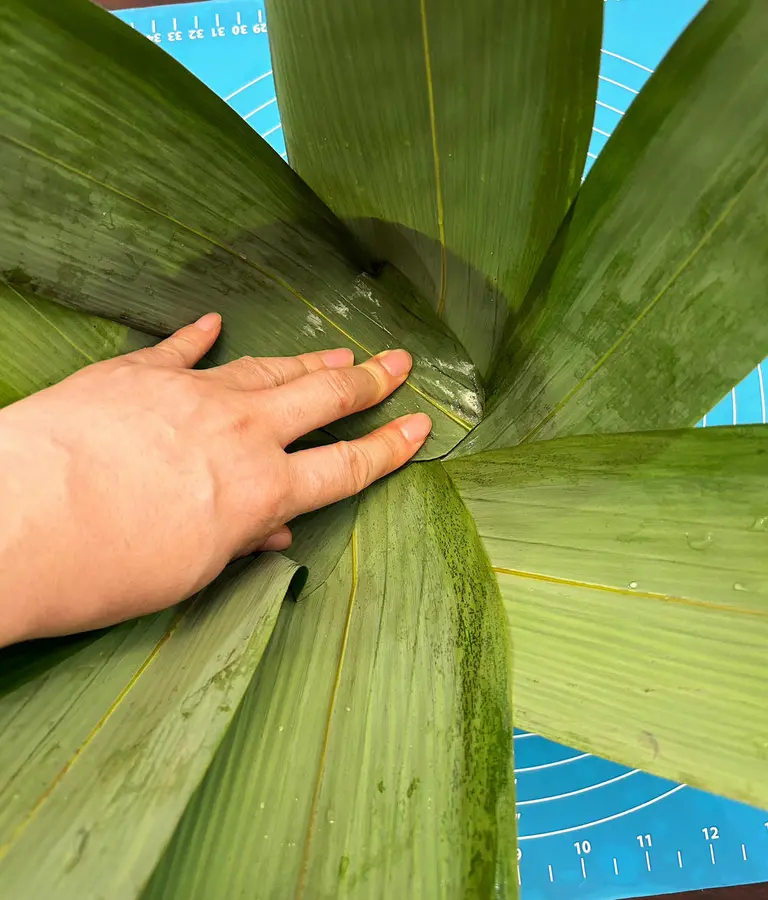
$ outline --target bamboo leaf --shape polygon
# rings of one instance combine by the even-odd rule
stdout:
[[[462,447],[462,453],[569,434],[692,426],[768,353],[768,318],[765,314],[765,286],[768,281],[768,245],[765,239],[768,192],[768,21],[762,0],[725,0],[707,4],[670,52],[630,108],[589,175],[525,305],[494,378],[490,416]]]
[[[43,675],[51,669],[96,641],[104,632],[100,630],[59,637],[34,640],[10,645],[0,648],[0,697]]]
[[[314,590],[326,582],[328,578],[336,568],[340,558],[350,541],[356,518],[358,503],[358,497],[352,497],[329,506],[302,516],[290,523],[293,541],[286,555],[307,569],[307,579],[302,588],[301,597],[309,596]]]
[[[150,334],[163,335],[213,308],[223,313],[225,326],[213,358],[216,362],[242,355],[283,355],[333,346],[351,346],[360,358],[396,346],[406,346],[416,358],[409,384],[381,407],[346,422],[335,430],[340,437],[357,434],[399,413],[421,409],[434,417],[434,438],[422,455],[440,455],[462,438],[481,415],[482,397],[472,366],[457,341],[401,276],[386,268],[375,276],[350,233],[249,125],[174,60],[117,19],[86,0],[7,0],[0,8],[0,161],[4,175],[0,188],[0,274],[17,289],[135,327]]]
[[[0,281],[0,408],[61,380],[86,365],[148,345],[152,341],[150,337],[120,324],[74,311],[15,288]]]
[[[59,899],[100,897],[105,884],[114,900],[136,897],[150,874],[188,800],[203,775],[254,672],[275,623],[283,597],[297,571],[296,563],[276,554],[268,554],[225,575],[186,606],[115,628],[34,682],[30,682],[0,698],[0,891],[3,897],[55,896]]]
[[[283,125],[292,165],[336,213],[348,221],[376,257],[394,262],[428,294],[485,374],[502,333],[508,305],[517,310],[579,184],[591,132],[598,75],[603,3],[599,0],[512,0],[508,2],[437,0],[338,0],[330,4],[309,0],[269,0],[268,9],[271,47]]]
[[[506,631],[496,586],[469,516],[439,466],[414,466],[370,490],[362,499],[353,538],[329,580],[298,605],[286,604],[264,659],[234,723],[143,898],[175,897],[231,900],[254,897],[477,897],[515,896],[513,779]]]
[[[514,646],[516,723],[546,736],[648,771],[760,806],[768,805],[768,780],[765,764],[768,728],[768,426],[753,426],[568,438],[474,456],[448,463],[448,471],[473,515],[499,579]]]

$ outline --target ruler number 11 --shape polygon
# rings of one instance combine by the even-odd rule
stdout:
[[[713,826],[711,827],[705,827],[701,829],[702,833],[707,841],[712,841],[720,838],[718,826]]]
[[[641,835],[643,834],[635,836],[641,848],[652,848],[652,838],[650,834]]]

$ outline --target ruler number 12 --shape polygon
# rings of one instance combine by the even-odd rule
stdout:
[[[706,840],[710,841],[715,840],[720,838],[718,826],[713,826],[711,827],[705,827],[701,829],[702,833]]]

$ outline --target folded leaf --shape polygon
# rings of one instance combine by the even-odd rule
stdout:
[[[338,435],[357,434],[395,415],[416,409],[431,413],[435,422],[434,437],[422,455],[439,455],[456,443],[479,418],[483,402],[472,365],[457,341],[404,279],[386,269],[375,276],[364,270],[367,261],[343,225],[247,123],[175,61],[135,31],[86,0],[6,0],[0,10],[0,274],[15,288],[161,336],[214,308],[224,315],[224,331],[212,358],[219,361],[242,355],[284,355],[336,346],[351,346],[360,358],[396,346],[406,346],[417,357],[410,383],[382,406],[335,429]]]
[[[593,167],[536,281],[493,380],[490,416],[462,447],[462,453],[569,434],[692,426],[768,353],[768,316],[764,313],[768,268],[765,211],[768,201],[768,20],[763,0],[725,0],[706,5],[647,83]]]
[[[591,134],[597,84],[603,0],[511,0],[501,4],[492,0],[420,0],[336,0],[332,4],[305,0],[269,0],[268,13],[273,62],[283,125],[292,165],[334,211],[348,221],[376,257],[395,263],[427,293],[485,374],[502,333],[509,306],[517,310],[579,183]]]
[[[342,554],[349,544],[357,515],[358,497],[352,497],[329,506],[302,516],[290,523],[293,540],[290,547],[285,554],[307,569],[307,579],[301,590],[301,598],[308,596],[317,588],[324,583],[336,568]]]
[[[768,653],[768,426],[566,438],[449,462],[447,469],[472,513],[499,579],[515,647],[515,723],[551,738],[654,773],[761,806],[768,806]]]
[[[117,627],[40,678],[0,698],[0,880],[4,897],[56,896],[60,900],[95,896],[94,885],[109,885],[110,899],[137,897],[213,755],[261,657],[286,592],[297,571],[296,563],[276,554],[268,554],[224,576],[185,607]]]
[[[120,324],[74,311],[15,288],[0,280],[0,408],[61,380],[85,365],[145,346],[153,341],[150,337]]]
[[[144,896],[209,900],[266,897],[480,897],[515,896],[513,777],[506,629],[496,586],[470,518],[439,466],[414,466],[375,487],[362,498],[353,539],[327,583],[297,605],[286,604],[264,659],[234,723]]]

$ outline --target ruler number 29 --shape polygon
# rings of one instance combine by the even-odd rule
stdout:
[[[720,838],[718,826],[713,826],[711,827],[705,827],[701,829],[702,833],[707,841],[712,841]]]

